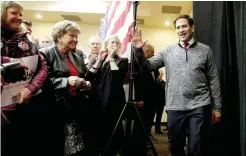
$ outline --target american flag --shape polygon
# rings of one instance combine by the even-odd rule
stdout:
[[[99,38],[103,41],[109,37],[109,36],[117,34],[116,35],[118,36],[122,43],[122,54],[126,51],[127,45],[130,41],[130,35],[129,33],[132,29],[133,25],[132,25],[134,20],[133,15],[133,1],[123,0],[121,1],[111,1],[106,12],[104,20],[100,25]]]

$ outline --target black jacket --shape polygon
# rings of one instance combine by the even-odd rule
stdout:
[[[120,103],[125,103],[125,95],[123,87],[124,79],[127,73],[128,69],[128,59],[124,58],[121,58],[117,56],[116,55],[115,59],[117,66],[118,64],[119,69],[117,70],[111,70],[110,66],[110,62],[107,62],[102,65],[102,68],[100,68],[98,74],[97,79],[94,85],[95,86],[94,91],[95,91],[97,95],[101,97],[103,106],[106,106],[108,102],[115,101],[119,102]]]
[[[44,90],[48,91],[49,92],[53,89],[54,89],[61,94],[66,96],[68,92],[68,87],[67,89],[68,83],[68,78],[70,75],[69,68],[67,60],[67,56],[61,54],[56,46],[52,46],[41,49],[40,50],[41,54],[43,55],[47,62],[48,68],[48,78],[45,85]],[[94,74],[88,71],[86,67],[83,59],[75,53],[74,52],[70,52],[68,56],[75,67],[79,73],[79,77],[84,78],[90,81],[92,78]]]
[[[152,102],[157,98],[155,98],[159,92],[159,85],[158,80],[159,72],[158,70],[154,71],[154,78],[151,72],[145,71],[141,71],[138,69],[136,70],[138,71],[135,77],[135,83],[134,81],[135,91],[135,100],[138,101],[143,101],[147,102],[148,101]],[[137,69],[137,66],[136,67]]]

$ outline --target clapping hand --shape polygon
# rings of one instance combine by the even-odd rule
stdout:
[[[109,54],[111,58],[114,58],[117,53],[118,48],[116,47],[118,46],[114,45],[111,47],[110,53],[111,54]]]
[[[106,57],[108,54],[108,50],[106,48],[102,49],[99,53],[98,58],[100,61],[103,61]]]

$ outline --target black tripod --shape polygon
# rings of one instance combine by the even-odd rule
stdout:
[[[128,101],[123,108],[123,109],[116,124],[109,140],[104,150],[103,155],[104,156],[105,156],[107,150],[112,140],[118,126],[126,110],[128,110],[125,120],[125,134],[127,137],[131,137],[134,123],[133,114],[131,113],[133,113],[132,109],[134,109],[137,117],[138,118],[141,125],[142,129],[143,130],[154,155],[154,156],[158,156],[158,154],[153,144],[151,139],[150,134],[148,134],[145,128],[142,120],[139,113],[135,102],[133,98],[133,91],[134,79],[134,75],[136,75],[135,70],[134,64],[135,60],[134,58],[133,47],[131,49],[131,54],[130,71],[129,88],[129,92]],[[133,28],[135,28],[136,24],[136,19],[137,7],[140,2],[136,1],[134,1],[133,4],[133,13],[134,17]]]

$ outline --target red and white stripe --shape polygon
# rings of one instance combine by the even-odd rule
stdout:
[[[122,43],[122,55],[126,50],[127,45],[130,41],[130,33],[129,33],[132,29],[132,24],[134,20],[133,17],[133,1],[121,0],[123,1],[111,1],[109,5],[108,11],[107,26],[108,30],[107,28],[106,40],[109,36],[113,35],[117,35]]]

